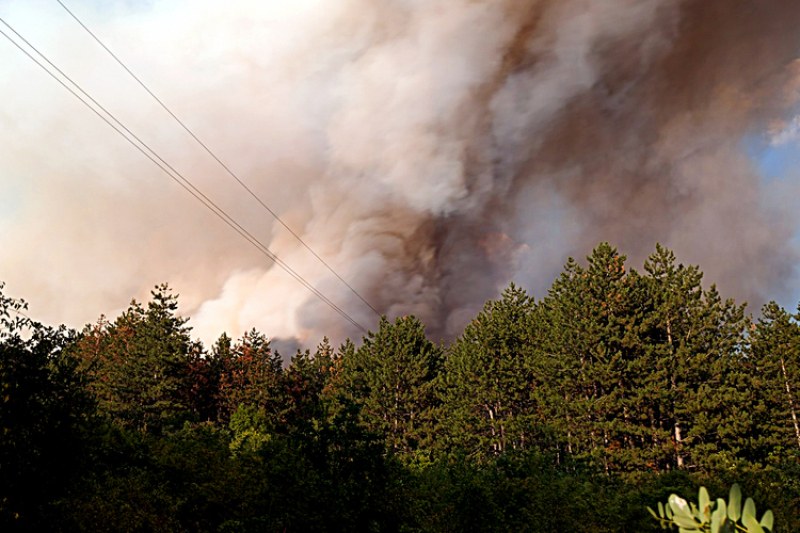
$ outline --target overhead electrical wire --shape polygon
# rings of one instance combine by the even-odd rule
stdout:
[[[109,117],[106,117],[58,77],[1,29],[1,34],[48,74],[109,125],[113,129],[171,178],[255,247],[321,300],[353,325],[365,332],[367,330],[289,266],[201,191],[196,187],[189,180],[162,158],[148,145],[129,129],[109,111],[84,90],[4,20],[0,17],[0,21],[7,27],[93,103]]]
[[[224,162],[151,90],[111,49],[66,6],[62,0],[56,0],[61,7],[139,84],[160,106],[167,113],[225,170],[228,175],[232,178],[253,198],[287,231],[309,252],[322,264],[363,303],[379,317],[379,311],[372,305],[353,287],[339,274],[296,232],[273,210]]]
[[[323,302],[351,324],[365,333],[368,331],[345,311],[333,302],[280,258],[194,185],[190,180],[174,168],[95,99],[59,68],[1,17],[0,22],[4,25],[41,58],[81,93],[79,94],[1,28],[0,33],[4,37],[107,124],[172,179],[225,223]]]

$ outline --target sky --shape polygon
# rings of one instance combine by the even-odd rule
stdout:
[[[800,183],[800,7],[790,0],[742,1],[734,9],[723,0],[571,0],[527,2],[512,0],[261,0],[63,1],[256,195],[243,190],[54,0],[0,0],[0,16],[248,231],[360,326],[374,329],[378,314],[419,316],[436,339],[452,339],[486,302],[514,280],[541,298],[569,256],[582,258],[600,241],[611,241],[638,267],[659,241],[675,250],[680,261],[699,265],[724,294],[751,303],[752,312],[771,298],[794,310],[799,299],[797,194]],[[145,301],[152,286],[166,281],[175,289],[196,336],[209,343],[223,331],[235,337],[254,327],[287,345],[314,346],[324,334],[338,341],[364,334],[229,228],[12,45],[0,37],[0,276],[7,294],[27,299],[34,317],[79,328],[104,314],[113,318],[134,298]],[[334,274],[262,207],[262,201],[333,269]]]

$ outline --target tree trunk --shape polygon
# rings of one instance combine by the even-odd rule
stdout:
[[[682,469],[684,466],[684,459],[681,453],[682,437],[680,424],[676,421],[674,425],[675,452],[676,454],[676,464],[678,469]]]
[[[682,430],[675,411],[675,401],[673,396],[673,415],[675,419],[673,427],[673,433],[676,465],[678,469],[684,469],[684,458],[682,452]],[[666,322],[667,336],[670,349],[670,353],[673,359],[673,363],[674,365],[675,354],[673,348],[673,339],[670,320],[668,318]],[[676,373],[673,366],[671,374],[671,390],[674,394],[677,388]]]
[[[798,419],[794,403],[794,401],[786,370],[784,358],[781,356],[780,360],[782,373],[786,392],[787,392],[788,402],[795,432],[795,436],[797,441],[798,447],[800,447],[800,426],[798,423]]]

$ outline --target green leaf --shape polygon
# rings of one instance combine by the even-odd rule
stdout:
[[[681,515],[677,515],[673,517],[673,522],[677,525],[682,529],[686,529],[692,531],[697,531],[700,527],[695,520]]]
[[[648,511],[655,519],[660,520],[660,518],[653,509],[648,506],[647,509]]]
[[[665,515],[664,507],[663,503],[659,501],[658,504],[658,512],[660,517],[664,519]]]
[[[745,502],[743,512],[743,516],[751,516],[755,521],[756,517],[756,509],[754,501],[748,497]]]
[[[747,528],[748,533],[765,533],[756,519],[754,515],[748,513],[744,513],[742,517],[742,521],[743,525]]]
[[[683,516],[688,518],[692,518],[693,516],[691,511],[689,505],[686,500],[680,497],[675,494],[671,494],[668,500],[669,505],[675,515]]]
[[[734,484],[730,489],[727,513],[729,518],[734,522],[738,522],[741,515],[741,499],[742,497],[741,490],[738,484]]]
[[[726,519],[726,505],[724,500],[718,497],[717,502],[717,506],[711,516],[711,533],[721,533],[721,527],[724,523]]]
[[[773,514],[771,510],[767,510],[762,517],[760,524],[762,527],[767,529],[771,532],[773,531],[774,523],[774,518]]]
[[[705,524],[709,520],[711,512],[710,500],[709,495],[707,489],[702,485],[699,490],[698,500],[699,504],[699,509],[700,513],[699,517],[701,524]]]
[[[682,514],[677,513],[672,517],[672,521],[679,527],[695,531],[700,528],[700,524],[698,524],[693,517]]]

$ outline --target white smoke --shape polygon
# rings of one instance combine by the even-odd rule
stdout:
[[[659,239],[694,261],[738,296],[759,299],[778,289],[793,256],[788,244],[794,227],[783,213],[775,213],[741,150],[741,135],[781,117],[796,99],[787,52],[791,24],[800,14],[788,1],[750,21],[757,29],[725,58],[712,50],[729,45],[746,16],[715,14],[722,1],[623,0],[589,1],[440,0],[156,1],[143,6],[120,1],[70,7],[327,262],[382,313],[418,315],[438,338],[452,337],[508,281],[515,278],[542,293],[568,254],[583,254],[599,240],[615,241],[639,261]],[[324,334],[337,340],[362,334],[212,216],[9,46],[0,42],[0,92],[10,105],[0,107],[0,195],[0,276],[45,319],[77,325],[123,308],[131,296],[146,298],[148,287],[165,280],[175,287],[198,335],[208,342],[224,331],[235,336],[254,326],[271,337],[296,338],[311,346]],[[365,327],[374,327],[376,316],[239,187],[52,2],[26,0],[0,3],[0,14],[52,58],[301,275]],[[715,16],[721,27],[700,37],[692,22]],[[693,70],[698,56],[709,58],[704,79]]]

